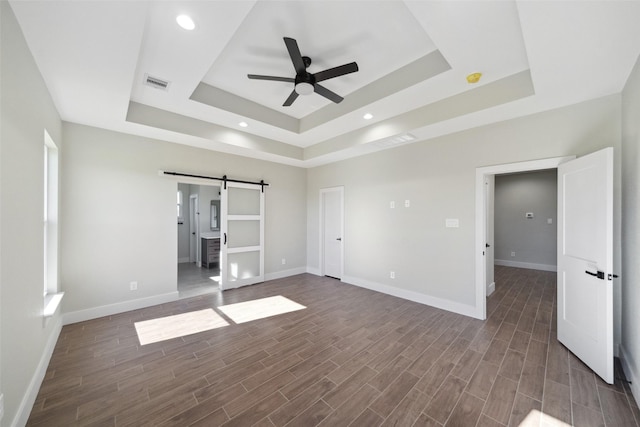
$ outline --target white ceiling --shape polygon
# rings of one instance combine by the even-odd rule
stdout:
[[[420,140],[621,92],[640,51],[640,1],[398,1],[297,1],[105,1],[11,0],[11,4],[46,83],[63,120],[220,151],[306,167],[318,165],[391,147],[389,138],[410,133]],[[324,86],[346,98],[338,105],[316,94],[299,97],[290,108],[281,106],[294,87],[291,83],[249,80],[247,73],[291,77],[296,76],[282,37],[296,38],[302,54],[312,58],[311,73],[356,61],[360,71],[323,82]],[[145,74],[170,81],[169,90],[163,91],[144,85]],[[195,31],[185,31],[176,24],[176,15],[189,14],[196,23]],[[464,77],[474,72],[483,72],[482,80],[473,86]],[[374,115],[372,121],[362,119],[366,111]],[[238,126],[242,120],[250,124],[246,129]]]

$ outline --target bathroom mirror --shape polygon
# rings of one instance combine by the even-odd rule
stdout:
[[[220,200],[211,200],[210,209],[210,227],[212,231],[216,231],[220,230]]]

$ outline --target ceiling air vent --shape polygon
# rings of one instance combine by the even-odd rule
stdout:
[[[399,135],[385,139],[376,141],[372,143],[372,144],[382,148],[386,148],[403,144],[410,142],[416,139],[416,137],[409,133]]]
[[[170,82],[148,75],[150,74],[145,74],[145,77],[144,84],[151,87],[165,91],[167,91],[170,84]]]

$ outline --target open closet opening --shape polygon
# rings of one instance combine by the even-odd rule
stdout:
[[[492,256],[494,260],[494,265],[556,272],[557,265],[557,169],[546,169],[548,170],[528,171],[495,175],[493,194],[493,224],[488,224],[487,234],[493,245]],[[488,270],[492,267],[488,265]]]

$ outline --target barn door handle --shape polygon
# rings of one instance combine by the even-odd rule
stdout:
[[[227,243],[227,235],[226,233],[222,233],[224,234],[224,243],[222,244],[226,245]]]
[[[605,278],[605,273],[602,271],[597,271],[597,273],[595,273],[588,271],[586,271],[584,272],[590,275],[598,278],[599,279],[604,280]]]

